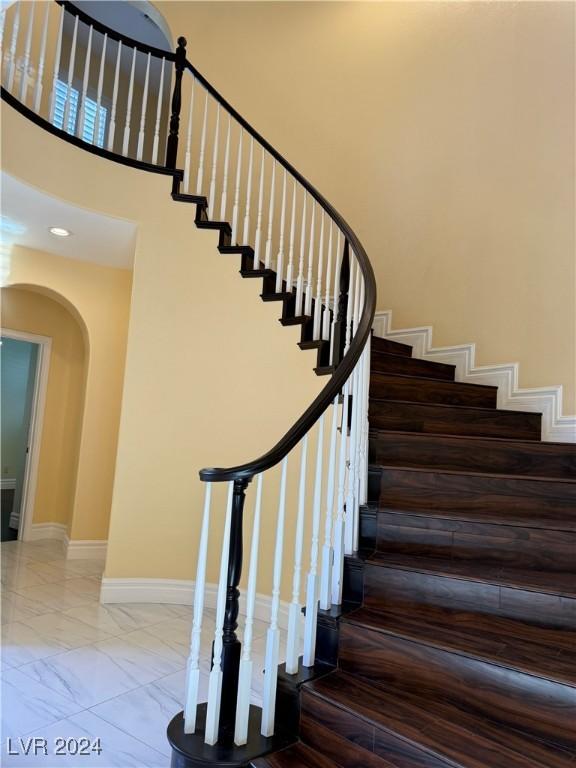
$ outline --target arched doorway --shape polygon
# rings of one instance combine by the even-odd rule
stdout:
[[[72,521],[83,413],[88,355],[88,339],[86,329],[76,310],[61,296],[35,286],[16,285],[2,289],[2,389],[3,409],[9,405],[5,401],[8,397],[18,407],[11,409],[13,418],[2,424],[2,491],[13,490],[11,507],[3,532],[13,538],[31,539],[47,537],[65,538]]]

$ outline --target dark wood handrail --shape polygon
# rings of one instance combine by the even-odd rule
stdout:
[[[193,65],[187,61],[187,68],[219,104],[283,167],[296,179],[317,202],[341,230],[358,261],[364,281],[364,307],[349,348],[328,383],[297,421],[272,449],[253,461],[230,468],[205,468],[198,472],[202,481],[218,482],[243,479],[247,480],[279,463],[314,425],[340,392],[353,371],[370,336],[376,305],[376,284],[373,269],[365,250],[357,236],[347,222],[313,185],[301,174],[232,107]]]

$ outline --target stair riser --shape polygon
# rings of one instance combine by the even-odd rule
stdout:
[[[541,436],[541,416],[537,414],[490,410],[419,403],[411,403],[371,400],[369,407],[369,420],[371,429],[379,429],[436,434],[443,434],[530,440],[539,440]]]
[[[370,382],[370,398],[404,401],[453,405],[495,408],[497,403],[497,392],[496,388],[442,381],[429,379],[373,373]]]
[[[469,440],[447,436],[415,435],[381,432],[370,435],[370,463],[391,467],[412,467],[426,469],[433,467],[438,470],[520,475],[564,479],[576,478],[576,446],[558,446],[551,443],[511,443],[486,440]]]
[[[471,560],[479,562],[498,563],[505,566],[553,571],[571,571],[575,566],[576,533],[542,530],[502,525],[496,525],[412,515],[405,513],[387,513],[379,510],[377,522],[377,549],[383,552],[430,556],[462,561]]]
[[[373,353],[379,352],[398,355],[406,357],[412,357],[412,347],[404,344],[379,337],[373,336],[371,344],[371,348]]]
[[[403,356],[384,354],[376,352],[371,355],[371,370],[378,372],[392,373],[438,379],[446,381],[454,381],[455,369],[451,366]]]
[[[301,737],[304,742],[332,759],[343,768],[423,768],[449,768],[449,764],[417,748],[408,742],[371,725],[359,717],[328,702],[304,689],[302,695]]]
[[[429,696],[441,703],[451,703],[465,711],[481,715],[555,743],[561,743],[576,720],[576,689],[561,684],[412,641],[344,623],[340,635],[339,666],[345,672],[365,678],[372,684],[388,689],[396,686],[416,694],[424,687]]]
[[[364,573],[364,605],[375,610],[394,603],[419,603],[496,615],[527,621],[536,624],[566,628],[576,628],[576,599],[568,597],[453,577],[422,573],[394,567],[384,567],[367,563]]]
[[[576,483],[561,483],[552,481],[519,479],[468,474],[462,475],[423,471],[383,469],[380,476],[379,505],[384,508],[422,512],[431,515],[437,510],[462,514],[462,516],[480,522],[505,522],[509,524],[528,524],[532,527],[576,531]]]

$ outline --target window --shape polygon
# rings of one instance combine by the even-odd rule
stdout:
[[[80,98],[78,90],[72,87],[68,96],[68,85],[61,80],[57,80],[56,85],[55,103],[53,123],[57,128],[63,129],[72,134],[76,134]],[[107,109],[100,105],[100,119],[98,127],[98,135],[95,140],[96,117],[98,107],[96,101],[87,97],[85,101],[82,130],[80,137],[85,141],[103,148],[107,113]],[[64,125],[67,98],[70,102],[67,125]]]

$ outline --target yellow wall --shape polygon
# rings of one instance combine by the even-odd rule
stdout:
[[[62,304],[38,292],[19,288],[4,288],[2,292],[2,327],[50,337],[52,341],[50,364],[39,459],[33,523],[53,522],[67,525],[69,532],[73,512],[85,383],[86,357],[82,331],[77,321]]]
[[[159,5],[173,32],[190,38],[189,57],[231,103],[335,204],[359,235],[376,269],[380,309],[393,309],[395,328],[433,324],[435,346],[477,342],[477,364],[520,362],[520,387],[564,384],[564,413],[575,413],[576,368],[574,206],[574,3],[559,2],[165,2]]]
[[[8,284],[40,286],[54,292],[68,302],[80,319],[85,330],[87,359],[85,406],[82,419],[76,486],[71,524],[70,537],[77,540],[101,540],[107,538],[114,474],[131,287],[131,274],[130,270],[116,269],[15,246],[10,257]],[[37,334],[52,335],[41,330],[38,324]]]
[[[194,227],[194,207],[171,201],[169,179],[108,162],[49,135],[10,109],[3,107],[3,163],[8,173],[57,197],[94,210],[138,222],[124,386],[106,570],[107,577],[137,577],[185,579],[194,577],[203,489],[198,477],[199,468],[248,461],[272,447],[315,397],[324,382],[314,375],[315,351],[302,352],[297,345],[300,330],[280,326],[278,303],[261,303],[259,281],[240,279],[238,256],[221,256],[217,250],[217,234]],[[33,262],[21,249],[14,249],[10,279],[22,281],[27,272],[42,284],[54,280],[84,318],[89,333],[94,313],[111,314],[115,305],[109,291],[95,289],[89,274],[81,276],[82,263],[60,264],[39,259]],[[277,502],[277,470],[266,481],[263,574],[271,571]],[[297,459],[290,466],[289,520],[295,515]],[[225,488],[216,488],[213,517],[216,528],[223,521]],[[220,545],[215,535],[211,539],[209,580],[216,581]],[[92,411],[94,429],[100,434],[107,405],[102,402]],[[86,403],[90,395],[90,369],[97,356],[91,339]],[[286,547],[291,549],[294,525],[290,522]],[[86,414],[82,436],[89,434],[90,418]],[[114,450],[107,452],[113,470]]]

